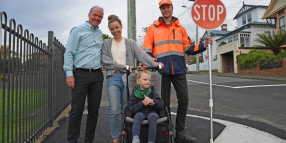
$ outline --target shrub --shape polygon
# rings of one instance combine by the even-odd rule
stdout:
[[[286,57],[286,53],[285,51],[276,56],[274,54],[265,52],[263,51],[257,51],[253,50],[246,54],[242,54],[237,56],[237,60],[240,64],[240,69],[243,70],[248,69],[252,69],[258,66],[259,64],[260,69],[265,69],[281,67],[282,65],[282,59]]]
[[[8,77],[5,77],[5,80],[2,75],[0,75],[0,79],[1,83],[3,81],[8,81]]]
[[[261,70],[270,69],[281,67],[282,67],[282,59],[274,58],[268,58],[268,59],[260,61],[259,64],[259,66]]]
[[[251,69],[256,67],[256,63],[254,59],[254,57],[253,59],[250,55],[249,57],[248,54],[242,54],[237,56],[237,60],[240,64],[240,69],[244,70],[247,69]]]
[[[286,50],[282,52],[277,55],[277,58],[282,58],[280,59],[286,58]]]

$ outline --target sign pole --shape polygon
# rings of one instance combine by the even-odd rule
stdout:
[[[215,29],[221,25],[222,25],[226,17],[226,9],[224,5],[221,1],[222,0],[195,0],[197,1],[193,4],[191,12],[192,16],[192,17],[197,26],[207,30]],[[209,101],[210,113],[210,143],[213,143],[213,109],[212,80],[212,72],[211,47],[209,43],[208,45],[209,65],[209,79],[210,97]]]
[[[209,103],[210,111],[210,143],[213,143],[213,105],[212,90],[212,67],[211,52],[211,47],[209,43],[208,46],[208,50],[209,60],[208,58],[209,62],[209,79],[210,95]]]

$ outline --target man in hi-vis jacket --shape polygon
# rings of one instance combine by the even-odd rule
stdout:
[[[144,40],[143,49],[157,60],[157,62],[161,62],[164,64],[164,68],[162,72],[162,82],[161,87],[162,91],[161,95],[164,102],[167,107],[170,108],[170,99],[171,81],[177,93],[178,105],[177,109],[176,126],[176,142],[198,142],[195,138],[186,135],[185,128],[186,115],[187,113],[189,100],[186,76],[186,66],[184,54],[190,55],[194,55],[202,52],[206,50],[208,44],[212,44],[212,38],[206,38],[205,42],[197,45],[191,45],[191,42],[185,29],[179,22],[177,18],[172,16],[173,12],[173,5],[171,0],[162,0],[159,2],[159,6],[162,16],[152,24],[150,25],[148,29]]]

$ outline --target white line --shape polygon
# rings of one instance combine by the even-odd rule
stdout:
[[[246,88],[259,87],[269,87],[282,86],[286,86],[286,84],[276,84],[272,85],[258,85],[244,86],[237,86],[232,88]]]
[[[282,86],[286,86],[286,84],[280,84],[266,85],[257,85],[243,86],[230,86],[217,84],[213,84],[211,85],[222,87],[233,88],[234,89],[249,88],[264,87],[273,87]],[[210,85],[209,84],[209,83],[202,82],[191,80],[187,80],[195,83],[204,84]]]
[[[189,81],[201,84],[205,84],[209,85],[209,83],[202,82],[191,80],[187,80]],[[212,84],[212,85],[224,87],[230,88],[234,88],[231,86],[222,85],[216,84]]]

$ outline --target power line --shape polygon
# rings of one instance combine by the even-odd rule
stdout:
[[[187,10],[186,10],[181,14],[176,18],[179,18],[181,16],[190,9],[192,8],[190,7],[188,7]]]

